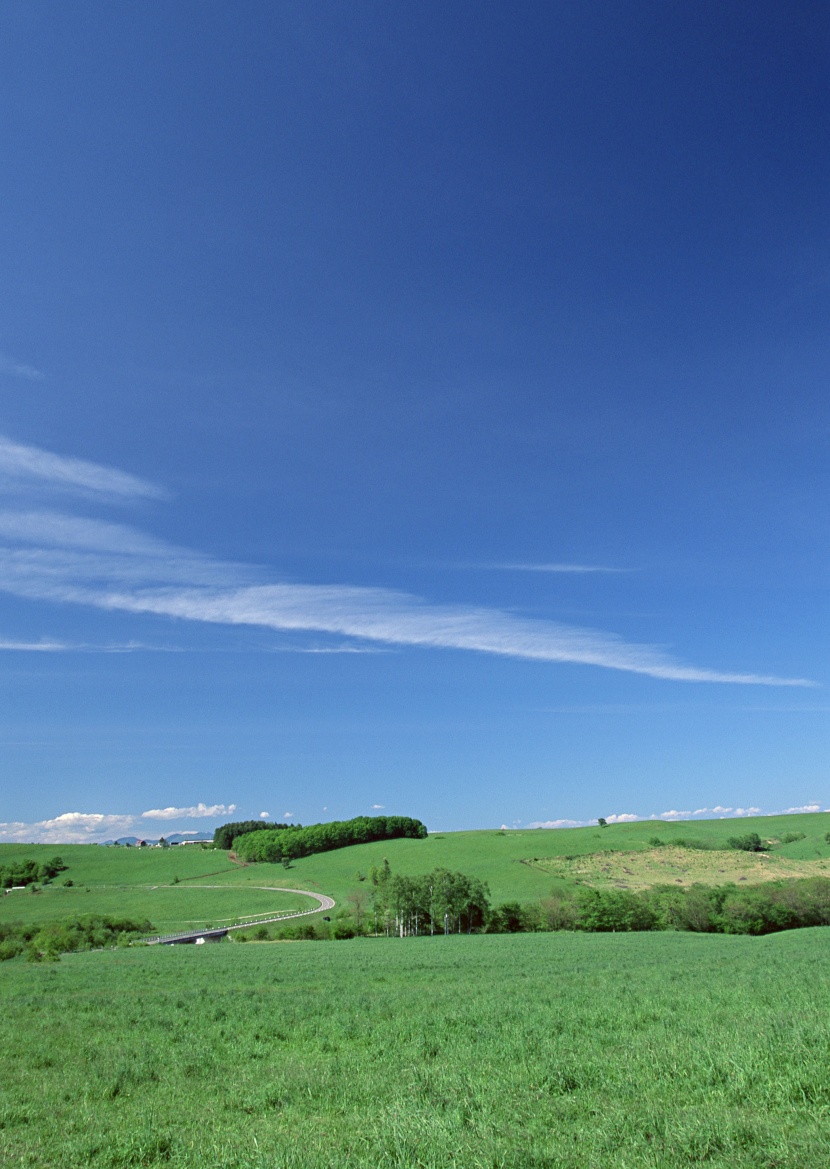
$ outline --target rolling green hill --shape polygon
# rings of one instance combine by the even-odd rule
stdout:
[[[81,913],[128,913],[149,917],[159,929],[189,928],[192,922],[218,923],[269,912],[275,895],[255,887],[307,889],[331,895],[341,906],[355,889],[367,888],[370,868],[388,859],[394,873],[412,876],[440,867],[463,872],[488,882],[494,903],[507,900],[533,901],[577,883],[635,888],[654,883],[756,881],[779,876],[830,875],[830,812],[733,820],[670,822],[647,821],[612,826],[549,830],[494,830],[432,834],[424,840],[401,839],[354,846],[295,860],[289,869],[273,864],[235,864],[226,852],[189,846],[161,849],[114,848],[89,845],[0,845],[0,866],[25,857],[41,861],[60,854],[69,868],[37,895],[21,891],[0,898],[0,921],[46,921]],[[729,837],[756,831],[769,846],[765,854],[677,849],[677,841],[724,849]],[[282,893],[276,912],[298,909],[301,899]]]

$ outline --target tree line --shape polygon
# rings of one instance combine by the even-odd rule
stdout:
[[[693,885],[689,887],[657,886],[640,891],[583,888],[573,892],[563,891],[533,904],[503,903],[492,912],[488,924],[490,932],[577,930],[589,932],[613,932],[673,930],[758,936],[795,928],[830,925],[830,879],[822,877],[787,879],[742,887],[731,883],[718,886]]]
[[[233,846],[234,838],[253,832],[263,830],[274,832],[291,828],[301,828],[303,825],[273,824],[259,819],[227,823],[215,829],[213,839],[214,847],[224,850],[230,850]]]
[[[830,878],[784,879],[746,888],[731,883],[713,887],[697,884],[689,887],[657,886],[642,891],[584,888],[560,891],[533,903],[506,902],[491,906],[487,884],[467,875],[438,868],[427,874],[409,877],[393,874],[387,861],[370,870],[368,883],[360,874],[361,885],[351,892],[332,920],[324,919],[269,928],[260,926],[250,937],[319,940],[371,936],[400,937],[446,935],[461,933],[503,933],[559,931],[618,932],[671,930],[756,936],[796,928],[830,925]]]
[[[376,817],[359,817],[346,821],[333,821],[304,827],[296,826],[273,828],[266,830],[257,829],[235,837],[233,847],[238,856],[245,860],[289,864],[293,859],[358,844],[402,838],[421,839],[427,837],[427,829],[420,820],[402,816],[380,816]]]

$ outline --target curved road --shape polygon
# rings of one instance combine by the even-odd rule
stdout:
[[[266,917],[259,915],[254,920],[211,929],[187,931],[169,935],[149,937],[144,940],[149,944],[170,944],[194,942],[199,938],[218,938],[232,931],[310,915],[334,908],[336,903],[330,896],[304,890],[259,886],[247,886],[258,890],[277,893],[284,892],[314,898],[319,904],[313,909],[278,914]],[[234,886],[203,886],[192,886],[201,889],[209,888],[226,889]]]

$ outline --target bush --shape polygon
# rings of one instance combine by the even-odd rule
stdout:
[[[119,919],[110,916],[84,915],[60,921],[36,925],[7,925],[0,930],[0,958],[10,958],[25,950],[28,960],[33,961],[55,958],[61,953],[104,948],[118,944],[128,944],[153,930],[152,924],[146,920]]]
[[[727,842],[728,848],[751,852],[756,852],[765,851],[765,846],[757,832],[753,832],[740,836],[735,836],[728,838]]]
[[[521,905],[514,901],[505,903],[493,909],[487,926],[488,932],[501,933],[513,933],[526,931],[528,925],[527,914]]]
[[[579,896],[577,928],[593,932],[623,932],[657,929],[658,923],[655,914],[647,899],[636,893],[620,890],[606,890],[586,889]]]
[[[783,835],[780,839],[780,844],[788,844],[797,842],[806,838],[806,834],[802,832],[791,832]]]

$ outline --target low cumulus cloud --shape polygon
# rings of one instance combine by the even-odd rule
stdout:
[[[527,828],[532,829],[554,829],[580,827],[588,826],[589,823],[596,823],[596,821],[583,821],[568,819],[559,819],[557,820],[533,821],[528,823]]]
[[[572,663],[624,671],[669,681],[770,686],[810,686],[810,680],[695,666],[678,661],[660,647],[629,642],[616,634],[474,605],[443,604],[401,591],[339,584],[309,584],[268,581],[263,571],[245,564],[231,564],[161,541],[129,526],[29,505],[0,511],[0,590],[28,599],[81,605],[107,610],[220,625],[261,627],[281,633],[326,635],[348,640],[331,648],[312,646],[309,652],[351,652],[368,647],[411,647],[472,652],[549,663]],[[164,492],[154,484],[121,471],[12,442],[0,436],[0,482],[20,490],[36,488],[79,492],[106,502],[164,498]],[[597,566],[547,565],[545,571],[608,571]]]
[[[726,806],[717,804],[712,807],[702,807],[691,810],[682,810],[672,809],[659,813],[652,813],[647,816],[634,813],[611,814],[604,817],[607,824],[617,824],[648,821],[678,822],[699,819],[726,819],[773,815],[807,814],[830,810],[819,802],[815,801],[785,809],[768,812],[757,806]],[[596,826],[598,818],[589,820],[561,819],[538,820],[528,823],[527,827],[531,829],[552,829]]]
[[[215,818],[227,816],[233,814],[236,810],[236,804],[221,804],[207,805],[200,803],[194,806],[178,807],[169,807],[161,809],[152,809],[141,813],[142,819],[169,820],[203,818]]]
[[[53,818],[31,823],[16,822],[0,823],[0,841],[27,843],[93,843],[106,837],[124,835],[134,828],[136,821],[135,816],[94,813],[66,812]]]
[[[136,815],[129,813],[118,814],[82,812],[65,812],[52,818],[33,822],[0,822],[0,842],[41,843],[95,843],[127,835],[143,835],[146,830],[146,821],[155,819],[167,821],[200,818],[218,818],[230,815],[237,809],[235,804],[208,805],[202,803],[189,807],[156,809]],[[187,836],[188,830],[182,829],[182,834]]]

